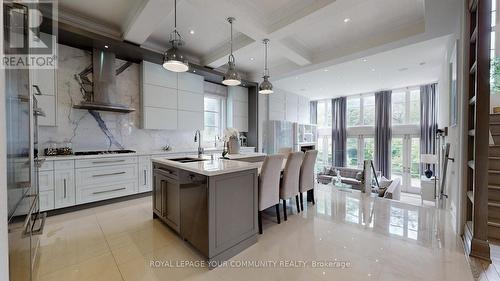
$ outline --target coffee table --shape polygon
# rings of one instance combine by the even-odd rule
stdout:
[[[342,189],[352,189],[352,185],[344,183],[338,183],[334,181],[332,181],[332,185],[335,187]]]

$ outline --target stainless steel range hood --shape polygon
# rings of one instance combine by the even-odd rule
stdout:
[[[118,95],[116,87],[116,70],[114,65],[115,61],[115,54],[111,52],[107,52],[99,49],[93,49],[92,60],[92,66],[93,80],[91,82],[83,76],[87,74],[84,72],[80,73],[80,82],[85,93],[84,96],[84,100],[79,104],[73,106],[73,108],[80,109],[128,113],[136,110],[135,109],[117,102]],[[92,84],[91,91],[88,83]]]

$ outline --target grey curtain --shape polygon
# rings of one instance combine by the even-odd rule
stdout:
[[[390,169],[391,165],[391,149],[392,127],[392,120],[391,97],[392,91],[383,91],[375,93],[375,151],[374,164],[376,169],[380,171],[383,176],[389,178],[391,173]]]
[[[310,104],[310,123],[313,124],[317,124],[317,101],[311,101]]]
[[[344,167],[346,163],[346,141],[347,137],[346,124],[346,97],[339,97],[341,98],[332,99],[332,143],[333,161],[335,166],[340,167]]]
[[[420,133],[420,154],[436,154],[436,135],[437,131],[436,96],[436,88],[437,84],[435,82],[434,84],[424,85],[420,87],[420,110],[421,114]],[[425,170],[427,164],[421,164],[420,170],[422,175]],[[435,172],[435,165],[431,165],[431,170]]]

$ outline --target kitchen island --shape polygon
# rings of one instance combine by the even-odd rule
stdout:
[[[179,158],[153,158],[153,216],[162,221],[179,234],[181,238],[190,243],[209,263],[211,267],[234,256],[257,241],[258,228],[257,224],[258,204],[258,164],[249,162],[207,157],[192,156]],[[245,156],[239,156],[237,160],[244,160]],[[249,155],[246,157],[255,157],[258,155]]]

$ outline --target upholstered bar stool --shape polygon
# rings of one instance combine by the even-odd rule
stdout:
[[[280,224],[279,201],[279,190],[281,173],[281,169],[284,157],[283,155],[279,154],[273,155],[266,156],[262,165],[258,183],[259,183],[259,188],[258,199],[259,204],[258,221],[259,233],[262,234],[263,232],[262,227],[262,223],[261,212],[266,209],[270,207],[275,206],[277,215],[278,224]]]
[[[312,203],[315,204],[314,197],[314,168],[318,152],[317,150],[310,150],[305,153],[302,163],[300,171],[299,188],[299,192],[301,208],[302,212],[304,210],[303,203],[303,193],[308,191],[308,195],[311,195]]]
[[[295,152],[289,154],[283,173],[281,180],[280,187],[280,197],[283,201],[284,220],[287,221],[286,203],[286,199],[292,198],[294,195],[296,200],[297,210],[300,214],[299,199],[298,195],[299,191],[299,187],[300,169],[304,155],[304,152]]]

